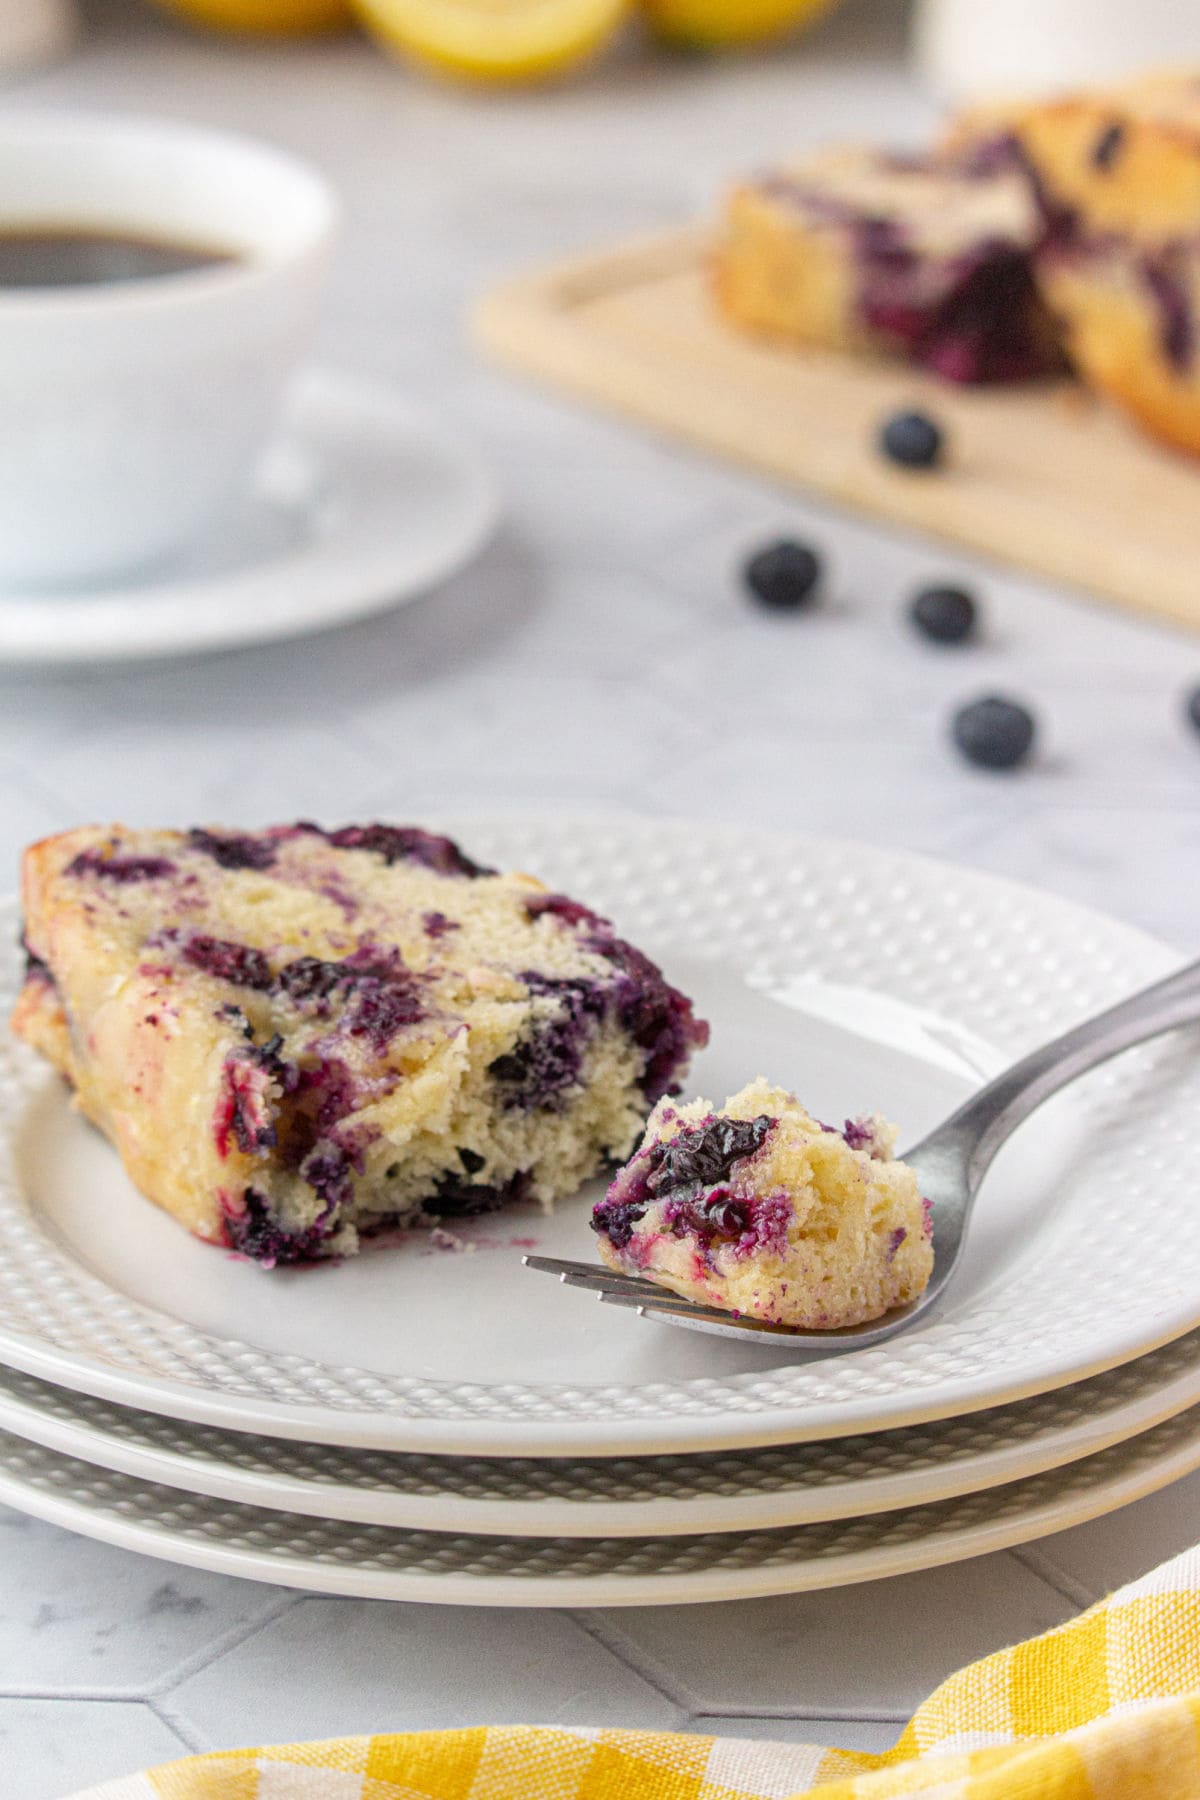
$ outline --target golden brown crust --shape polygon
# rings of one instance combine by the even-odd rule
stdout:
[[[79,854],[97,851],[124,828],[82,828],[42,840],[26,850],[21,869],[26,940],[32,954],[54,971],[71,998],[75,1029],[86,1034],[87,1044],[75,1044],[58,989],[37,970],[25,986],[11,1017],[15,1034],[42,1052],[73,1086],[75,1105],[116,1145],[129,1176],[140,1191],[202,1238],[220,1242],[224,1234],[217,1196],[223,1184],[234,1187],[253,1178],[248,1157],[241,1168],[220,1165],[210,1131],[178,1128],[215,1089],[215,1074],[190,1055],[181,1004],[165,1005],[154,976],[123,971],[101,951],[84,910],[58,879]]]
[[[803,221],[753,186],[736,187],[728,199],[725,233],[714,260],[715,295],[721,308],[737,325],[792,341],[850,350],[869,350],[878,346],[857,320],[849,263],[827,233],[806,229]]]
[[[76,1072],[65,1011],[55,988],[48,978],[40,978],[35,975],[27,980],[16,1000],[11,1017],[12,1030],[16,1036],[37,1050],[74,1086],[76,1081]]]

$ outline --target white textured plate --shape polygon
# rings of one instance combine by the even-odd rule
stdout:
[[[435,1457],[297,1444],[194,1425],[74,1393],[13,1370],[0,1370],[0,1429],[88,1463],[197,1495],[320,1518],[433,1532],[566,1538],[665,1536],[766,1529],[867,1515],[981,1491],[1078,1460],[1200,1404],[1200,1332],[1083,1383],[954,1420],[804,1445],[701,1454],[589,1460]]]
[[[470,1605],[602,1607],[713,1601],[826,1588],[931,1567],[1005,1548],[1086,1521],[1153,1492],[1200,1466],[1200,1407],[1082,1461],[998,1489],[885,1514],[772,1531],[584,1540],[501,1537],[407,1531],[339,1523],[191,1496],[102,1470],[0,1433],[0,1502],[115,1545],[196,1567],[319,1592],[393,1600]]]
[[[325,629],[409,601],[468,562],[492,532],[499,512],[495,487],[476,455],[429,416],[388,389],[322,370],[301,378],[291,395],[282,425],[240,514],[222,524],[208,543],[159,576],[91,592],[55,595],[0,592],[0,663],[75,663],[152,658],[223,649]]]
[[[197,1243],[133,1192],[108,1146],[69,1112],[60,1084],[15,1044],[0,1047],[0,1361],[122,1403],[221,1426],[358,1447],[513,1456],[612,1455],[811,1440],[948,1417],[1052,1389],[1123,1362],[1200,1325],[1200,1067],[1193,1033],[1114,1062],[1042,1110],[1002,1154],[985,1187],[961,1271],[945,1300],[915,1329],[880,1348],[817,1360],[785,1361],[776,1346],[743,1346],[647,1322],[520,1268],[520,1250],[532,1241],[554,1254],[589,1255],[588,1194],[546,1219],[517,1211],[474,1224],[475,1255],[438,1254],[426,1240],[380,1248],[340,1266],[267,1273]],[[922,860],[857,847],[652,822],[491,822],[463,831],[476,855],[525,867],[589,899],[664,963],[713,1021],[713,1042],[695,1071],[700,1091],[723,1096],[760,1069],[800,1092],[821,1117],[881,1107],[916,1137],[998,1064],[1174,965],[1174,955],[1142,934],[1054,898]]]

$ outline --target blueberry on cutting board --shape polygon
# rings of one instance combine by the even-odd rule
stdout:
[[[978,620],[978,607],[972,596],[965,590],[951,586],[938,585],[922,589],[911,600],[908,616],[920,634],[930,641],[942,644],[961,644],[976,636]]]
[[[1200,686],[1196,686],[1188,695],[1185,702],[1185,711],[1190,724],[1200,734]]]
[[[794,540],[782,539],[764,547],[749,558],[743,572],[745,584],[756,600],[763,606],[775,611],[794,611],[812,605],[822,570],[820,558],[810,547]]]
[[[927,470],[938,466],[942,459],[944,448],[944,435],[940,426],[926,414],[916,411],[902,411],[894,414],[885,421],[879,433],[879,446],[883,454],[891,461],[907,468]]]
[[[974,765],[994,770],[1008,770],[1023,763],[1031,751],[1036,733],[1035,721],[1030,711],[1019,703],[997,696],[987,696],[961,707],[952,720],[952,739],[963,756]]]

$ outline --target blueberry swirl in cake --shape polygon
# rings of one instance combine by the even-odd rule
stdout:
[[[708,1029],[656,966],[585,905],[546,890],[531,876],[486,869],[445,838],[412,826],[368,825],[329,830],[301,823],[254,832],[77,829],[37,843],[24,856],[23,885],[28,972],[12,1023],[71,1083],[81,1110],[112,1140],[138,1189],[201,1237],[269,1266],[351,1254],[369,1232],[490,1211],[522,1198],[550,1205],[631,1148],[650,1108],[678,1085]]]

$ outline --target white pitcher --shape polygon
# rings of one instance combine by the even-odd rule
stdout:
[[[914,54],[919,75],[942,99],[956,104],[999,94],[1050,92],[1083,84],[1101,82],[1170,64],[1200,65],[1200,6],[1193,0],[918,0],[914,25]]]

